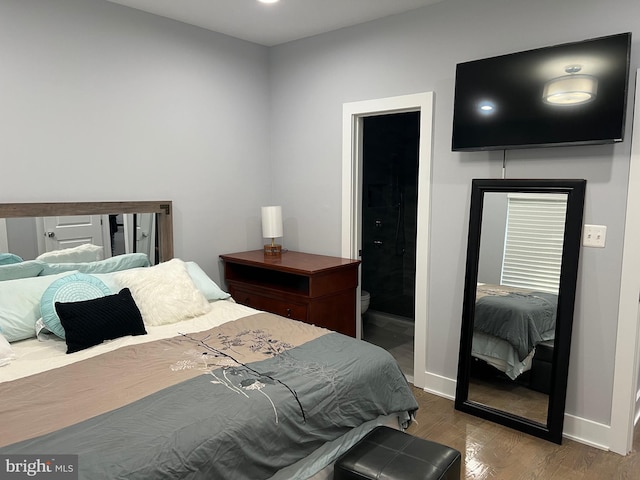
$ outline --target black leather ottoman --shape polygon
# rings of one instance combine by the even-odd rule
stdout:
[[[345,453],[336,460],[333,480],[361,480],[368,479],[391,480],[460,480],[461,466],[461,454],[456,450],[437,443],[415,437],[403,432],[387,427],[381,426],[375,428]]]

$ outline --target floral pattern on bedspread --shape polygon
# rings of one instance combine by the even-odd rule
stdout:
[[[233,353],[241,354],[233,347],[248,347],[253,353],[261,353],[266,357],[274,356],[294,347],[291,343],[275,339],[266,331],[259,329],[245,330],[233,335],[219,333],[217,336],[220,347],[216,348],[206,345],[209,335],[199,340],[197,334],[182,335],[186,338],[204,346],[197,348],[192,348],[184,352],[185,358],[171,364],[169,368],[173,371],[189,369],[200,369],[208,372],[212,368],[234,366],[240,364],[232,357]]]
[[[210,334],[199,340],[196,335],[183,335],[183,337],[197,344],[199,348],[186,350],[185,354],[188,358],[177,362],[171,365],[170,369],[174,371],[186,368],[199,368],[214,378],[211,383],[215,385],[220,385],[248,399],[250,395],[245,392],[257,392],[266,397],[273,409],[276,425],[278,422],[278,411],[271,397],[264,391],[268,385],[281,386],[289,390],[298,403],[301,412],[302,422],[306,420],[304,410],[297,394],[293,389],[278,379],[274,371],[260,372],[236,359],[234,355],[242,355],[240,349],[244,347],[255,353],[260,353],[266,357],[275,357],[284,353],[289,349],[294,348],[293,344],[274,338],[270,333],[260,329],[246,329],[234,335],[222,333],[217,333],[217,340],[221,347],[216,348],[207,343]]]

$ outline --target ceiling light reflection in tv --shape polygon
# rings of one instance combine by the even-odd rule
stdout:
[[[452,143],[452,151],[496,150],[553,146],[601,144],[623,141],[629,73],[631,33],[608,36],[457,64],[456,75]]]

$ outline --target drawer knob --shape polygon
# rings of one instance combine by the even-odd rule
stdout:
[[[287,313],[287,317],[290,318],[291,318],[291,309],[289,308],[288,307],[286,311]]]

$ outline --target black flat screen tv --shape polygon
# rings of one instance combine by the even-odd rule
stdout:
[[[549,146],[602,144],[623,141],[630,62],[631,32],[461,63],[456,68],[452,145],[452,151],[500,150]]]

